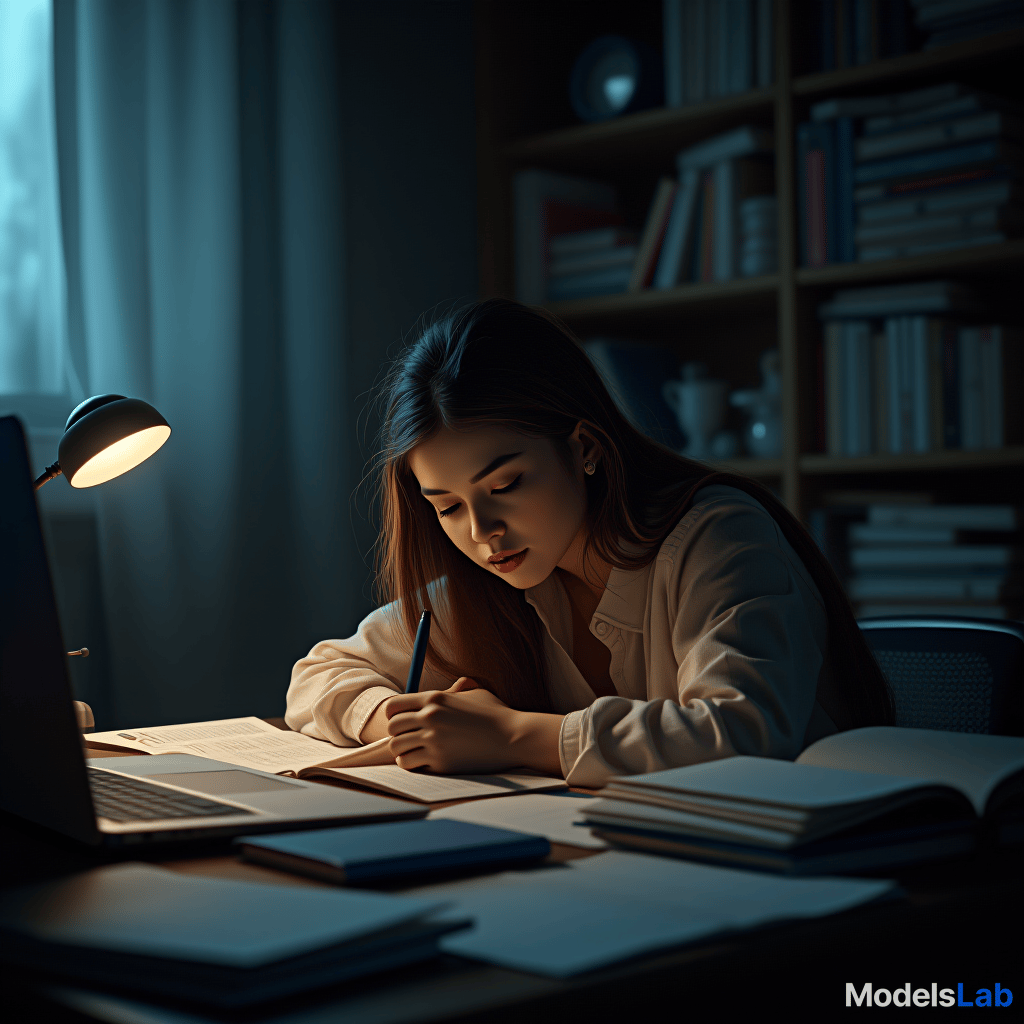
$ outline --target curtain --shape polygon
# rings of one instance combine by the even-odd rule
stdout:
[[[361,470],[345,437],[350,417],[346,363],[343,132],[336,53],[339,7],[331,2],[265,3],[224,0],[55,0],[55,72],[59,169],[71,356],[87,394],[117,393],[149,400],[173,427],[169,442],[146,464],[95,490],[103,598],[108,629],[112,724],[129,725],[281,712],[290,666],[316,638],[338,634],[364,602],[365,569],[352,542],[347,513],[349,493]]]

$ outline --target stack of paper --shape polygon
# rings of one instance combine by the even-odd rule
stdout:
[[[446,937],[440,944],[449,952],[511,968],[554,977],[569,977],[632,957],[729,932],[789,919],[816,917],[838,912],[895,892],[892,881],[824,878],[794,879],[630,853],[608,852],[565,864],[413,890],[419,898],[454,900],[459,914],[476,919],[472,929]]]
[[[466,924],[465,919],[434,920],[439,903],[366,892],[258,884],[189,876],[146,864],[124,864],[100,868],[56,881],[8,890],[0,896],[0,926],[4,962],[68,978],[228,1007],[245,1006],[436,956],[438,937]]]

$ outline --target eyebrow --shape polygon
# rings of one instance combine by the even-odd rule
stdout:
[[[499,468],[506,463],[522,454],[522,452],[515,452],[499,456],[493,460],[479,472],[469,479],[470,484],[475,484],[485,477]],[[431,496],[452,493],[446,490],[428,489],[421,487],[421,493],[425,496]]]

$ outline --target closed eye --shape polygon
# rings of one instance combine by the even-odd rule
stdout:
[[[521,485],[522,479],[522,474],[519,474],[510,484],[503,488],[491,490],[493,494],[505,494],[510,493],[515,490]],[[457,503],[447,508],[438,511],[439,518],[444,518],[454,513],[460,507],[461,503]]]

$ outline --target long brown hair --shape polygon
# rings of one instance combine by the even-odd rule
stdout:
[[[433,322],[391,369],[380,389],[384,416],[376,467],[382,530],[377,548],[377,597],[395,613],[399,608],[410,645],[421,608],[433,610],[443,601],[443,614],[435,617],[438,643],[431,643],[426,660],[444,676],[472,676],[510,706],[523,710],[551,710],[541,622],[522,592],[477,565],[451,544],[429,503],[423,500],[408,463],[408,452],[444,427],[465,431],[483,423],[551,440],[570,472],[569,438],[578,423],[600,444],[602,471],[586,478],[588,535],[583,560],[590,549],[612,566],[634,570],[649,564],[705,483],[728,484],[754,497],[771,515],[817,585],[828,617],[828,660],[835,692],[817,696],[839,729],[894,722],[893,702],[887,683],[863,637],[837,577],[805,528],[770,490],[752,479],[729,473],[715,473],[645,436],[624,416],[575,337],[549,313],[505,299],[489,299],[470,304]],[[640,554],[625,551],[623,542],[641,546]]]

